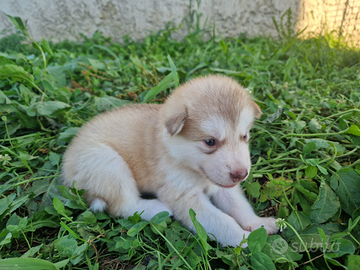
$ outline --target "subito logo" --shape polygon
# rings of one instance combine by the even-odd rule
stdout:
[[[288,249],[288,243],[282,238],[277,238],[272,244],[272,249],[275,253],[280,254],[284,254]]]

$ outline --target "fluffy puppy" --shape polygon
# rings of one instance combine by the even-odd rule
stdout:
[[[104,113],[94,118],[81,129],[65,153],[62,174],[63,183],[71,187],[76,180],[78,188],[86,190],[85,196],[90,204],[90,209],[94,211],[102,211],[106,209],[113,215],[127,217],[137,212],[142,213],[142,219],[149,220],[160,211],[167,211],[192,231],[196,232],[188,213],[191,207],[196,213],[198,219],[212,239],[216,238],[221,245],[237,246],[251,231],[263,226],[269,234],[277,232],[274,218],[261,218],[256,215],[249,203],[242,193],[239,183],[247,178],[251,165],[248,143],[254,118],[261,116],[261,111],[245,90],[235,80],[222,76],[212,75],[195,79],[182,85],[172,93],[163,105],[147,104],[130,105]],[[155,194],[156,199],[142,199],[141,194]]]

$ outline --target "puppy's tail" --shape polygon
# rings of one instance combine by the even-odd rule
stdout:
[[[91,202],[90,209],[92,212],[101,212],[105,210],[107,206],[106,202],[98,198],[95,199]]]

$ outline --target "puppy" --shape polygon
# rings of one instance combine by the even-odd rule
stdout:
[[[216,238],[221,245],[237,246],[252,231],[262,226],[266,229],[268,234],[276,233],[275,218],[259,218],[242,193],[239,182],[244,181],[249,174],[251,165],[248,143],[254,118],[260,117],[261,111],[245,90],[235,80],[222,76],[212,75],[195,79],[182,85],[172,93],[163,105],[149,104],[130,105],[101,114],[85,125],[73,140],[65,153],[62,174],[63,183],[71,187],[76,180],[78,188],[86,190],[85,197],[91,205],[90,209],[94,211],[108,210],[112,215],[126,217],[143,212],[141,217],[147,221],[159,212],[167,211],[192,231],[196,232],[188,213],[191,207],[196,213],[198,219],[212,239]],[[153,194],[157,199],[142,199],[141,194]]]

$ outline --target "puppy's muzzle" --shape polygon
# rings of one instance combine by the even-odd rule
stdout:
[[[248,175],[248,173],[247,169],[240,169],[242,170],[238,170],[234,172],[232,172],[230,173],[230,177],[234,183],[240,182],[244,180],[245,180]]]

